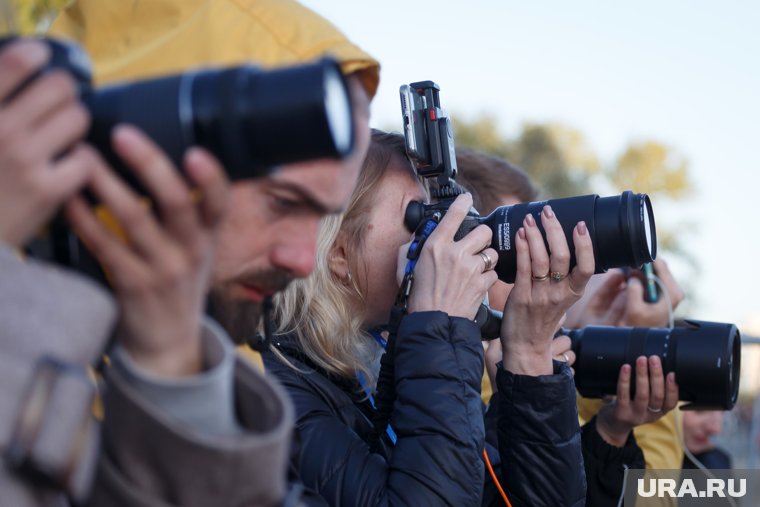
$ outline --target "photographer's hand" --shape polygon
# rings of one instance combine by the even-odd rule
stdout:
[[[517,251],[517,273],[514,287],[507,300],[501,331],[504,368],[512,373],[536,376],[552,374],[552,343],[554,333],[567,308],[580,298],[589,279],[594,271],[594,258],[591,240],[584,223],[579,222],[574,229],[573,234],[577,264],[569,274],[569,247],[560,223],[549,206],[544,206],[541,217],[551,254],[547,253],[542,235],[532,215],[527,215],[521,228],[514,237]],[[549,276],[556,272],[560,279],[556,281]]]
[[[454,240],[455,234],[472,205],[472,198],[468,193],[457,197],[423,246],[415,271],[415,281],[409,299],[408,312],[439,310],[453,316],[474,319],[478,309],[491,285],[498,279],[493,269],[498,261],[498,253],[489,247],[492,234],[490,228],[484,225],[478,226],[459,241]],[[485,256],[491,260],[490,266],[485,266]],[[406,259],[400,259],[404,264]]]
[[[659,419],[675,407],[678,401],[678,389],[673,371],[664,378],[661,360],[658,356],[641,356],[636,359],[636,394],[632,401],[630,396],[631,366],[626,364],[621,367],[617,388],[617,396],[615,400],[602,406],[596,417],[596,430],[608,444],[623,448],[632,429],[639,425],[653,422]]]
[[[636,327],[667,327],[670,313],[669,302],[674,311],[685,297],[683,291],[675,280],[666,263],[663,259],[659,258],[653,262],[655,271],[665,287],[670,299],[661,296],[656,303],[647,303],[644,299],[644,285],[642,281],[643,275],[640,271],[628,281],[628,291],[624,325]]]
[[[97,168],[90,186],[94,193],[109,209],[124,229],[128,244],[118,239],[100,223],[81,197],[75,197],[66,206],[67,217],[79,235],[107,271],[121,306],[119,337],[134,361],[144,369],[163,376],[178,376],[194,374],[201,370],[200,322],[208,284],[218,226],[226,206],[228,185],[222,168],[210,154],[198,148],[188,151],[185,160],[185,173],[201,198],[195,203],[190,188],[160,149],[135,128],[122,126],[117,128],[113,136],[114,148],[150,192],[162,219],[158,220],[140,198],[103,164]]]
[[[61,204],[84,185],[96,166],[91,151],[81,145],[68,150],[86,133],[89,123],[88,113],[79,102],[73,80],[64,71],[52,71],[38,77],[17,94],[12,94],[49,61],[49,49],[39,42],[23,41],[10,45],[0,53],[0,241],[17,248],[29,240],[51,217]]]
[[[627,285],[623,270],[614,269],[604,273],[594,275],[587,286],[583,297],[570,308],[566,325],[571,328],[581,328],[589,325],[618,326],[625,325],[625,315],[628,302]]]

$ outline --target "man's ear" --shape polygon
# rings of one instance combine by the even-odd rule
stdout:
[[[350,268],[347,256],[348,236],[344,231],[340,231],[330,250],[328,257],[328,267],[332,274],[344,284],[348,284],[350,280]]]

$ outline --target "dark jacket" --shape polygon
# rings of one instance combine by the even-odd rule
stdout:
[[[554,361],[554,375],[533,376],[515,375],[499,366],[496,377],[496,389],[486,413],[487,441],[498,448],[500,482],[513,507],[542,506],[566,506],[581,507],[585,505],[586,485],[575,396],[575,389],[571,371],[563,362]],[[487,476],[483,505],[503,505],[503,501]]]
[[[395,358],[396,399],[390,424],[398,438],[395,447],[386,434],[377,453],[372,453],[368,444],[372,430],[373,407],[364,399],[359,383],[326,374],[304,357],[285,336],[277,343],[296,368],[284,364],[271,352],[263,354],[266,371],[280,380],[295,402],[299,447],[296,458],[302,481],[332,505],[360,506],[389,505],[452,505],[456,506],[503,505],[484,468],[482,453],[485,445],[483,412],[478,390],[484,361],[478,328],[469,320],[449,317],[440,311],[408,314],[402,321],[396,343]],[[514,507],[527,505],[582,506],[586,495],[574,390],[569,370],[556,363],[557,375],[531,378],[500,371],[498,377],[499,389],[507,394],[500,400],[500,419],[497,425],[499,449],[489,446],[489,455]],[[547,480],[558,482],[547,488]]]
[[[626,469],[645,469],[645,461],[643,452],[637,444],[632,430],[623,448],[608,444],[596,430],[596,416],[582,427],[583,455],[588,483],[587,502],[588,507],[614,507],[618,505],[623,488]]]

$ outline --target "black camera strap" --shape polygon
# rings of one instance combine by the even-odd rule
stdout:
[[[381,358],[377,387],[373,429],[370,439],[370,446],[374,453],[379,450],[381,435],[387,431],[395,400],[395,371],[394,367],[395,341],[401,321],[407,313],[408,307],[408,301],[414,282],[414,271],[423,246],[438,224],[442,216],[439,211],[421,224],[415,232],[415,236],[407,252],[407,262],[403,278],[389,319],[388,336],[385,352]]]

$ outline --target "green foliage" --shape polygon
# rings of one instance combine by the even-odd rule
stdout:
[[[469,122],[458,120],[453,121],[456,143],[460,146],[465,146],[483,151],[507,159],[523,168],[539,186],[546,197],[558,197],[590,193],[590,177],[600,171],[600,164],[598,158],[588,146],[581,132],[573,128],[564,125],[553,123],[546,124],[528,123],[524,125],[519,135],[513,139],[504,137],[499,131],[495,116],[483,116]]]
[[[603,165],[580,131],[572,127],[556,123],[525,123],[518,135],[512,138],[503,135],[500,131],[495,116],[484,115],[469,121],[462,121],[452,114],[456,142],[457,146],[465,146],[505,158],[523,168],[543,190],[546,197],[559,197],[592,192],[592,177],[597,177],[610,186],[620,191],[628,189],[670,199],[677,199],[688,196],[692,189],[692,183],[689,177],[687,160],[665,144],[652,140],[630,143],[613,163]]]

